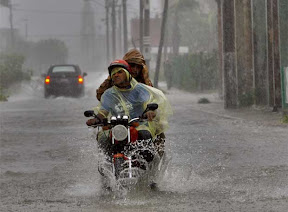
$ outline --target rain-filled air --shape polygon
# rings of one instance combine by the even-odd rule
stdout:
[[[0,211],[59,212],[108,212],[112,211],[139,212],[149,211],[162,212],[225,212],[288,212],[288,0],[282,0],[0,0],[0,207]]]

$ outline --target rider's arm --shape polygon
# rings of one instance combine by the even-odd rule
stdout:
[[[110,77],[109,75],[107,79],[105,79],[105,80],[99,87],[96,91],[96,96],[99,101],[101,100],[101,97],[104,92],[109,88],[112,87],[112,82]]]

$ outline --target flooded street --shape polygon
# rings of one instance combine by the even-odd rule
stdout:
[[[288,211],[288,131],[287,126],[264,124],[251,120],[251,117],[239,118],[232,113],[219,114],[216,109],[222,108],[221,103],[214,94],[206,94],[212,103],[208,105],[201,105],[197,104],[198,99],[206,95],[184,93],[173,89],[166,94],[173,107],[174,114],[170,121],[170,128],[166,133],[166,148],[169,161],[167,170],[163,174],[158,183],[159,190],[153,192],[147,188],[136,189],[125,195],[110,194],[102,191],[100,177],[97,168],[97,149],[94,137],[93,130],[87,128],[85,123],[86,119],[83,115],[84,111],[96,105],[95,90],[103,79],[93,80],[88,73],[88,84],[85,97],[79,99],[63,97],[44,99],[42,89],[31,89],[28,93],[13,97],[7,102],[0,103],[1,130],[1,190],[0,211],[106,211],[240,211]]]

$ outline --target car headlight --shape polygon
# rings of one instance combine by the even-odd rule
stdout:
[[[127,138],[128,134],[128,131],[126,127],[122,125],[116,125],[112,130],[112,134],[116,140],[121,141]]]

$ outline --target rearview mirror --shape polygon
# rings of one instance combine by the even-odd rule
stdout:
[[[90,117],[94,116],[94,111],[92,110],[87,110],[89,111],[85,111],[84,114],[85,117]]]
[[[158,104],[156,103],[151,103],[147,105],[147,111],[152,110],[153,111],[157,109],[158,108]]]
[[[152,103],[148,104],[146,109],[145,110],[142,114],[142,118],[146,112],[149,111],[153,111],[157,109],[158,108],[158,104],[156,103]]]
[[[87,73],[85,71],[83,74],[83,77],[87,76]]]

